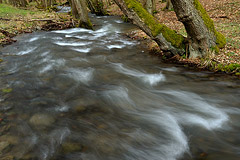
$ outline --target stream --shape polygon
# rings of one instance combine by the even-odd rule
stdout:
[[[47,32],[39,32],[21,35],[16,38],[18,42],[0,49],[0,57],[3,61],[0,66],[0,160],[7,160],[65,160],[240,160],[240,81],[235,78],[203,71],[197,72],[177,65],[162,63],[158,57],[149,54],[144,44],[125,37],[124,33],[135,28],[135,26],[122,22],[120,18],[112,16],[106,17],[97,17],[92,15],[91,19],[95,25],[94,31],[81,28],[77,28]]]

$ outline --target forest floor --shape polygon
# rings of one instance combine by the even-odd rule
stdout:
[[[227,42],[225,48],[221,49],[219,53],[214,53],[215,56],[209,56],[203,59],[190,59],[185,56],[177,56],[173,58],[166,60],[168,63],[168,61],[182,64],[186,66],[194,67],[198,69],[205,69],[210,70],[216,72],[222,72],[236,75],[240,77],[240,6],[240,0],[200,0],[200,1],[214,22],[217,30],[225,35]],[[164,24],[170,28],[175,30],[179,33],[185,36],[187,35],[184,27],[182,23],[178,21],[176,15],[174,11],[164,11],[166,3],[157,2],[157,11],[154,15],[160,22]],[[146,41],[152,54],[160,55],[164,60],[165,58],[155,42],[150,39],[144,32],[139,29],[133,31],[128,34],[130,38]],[[109,8],[110,13],[119,15],[120,11],[115,5],[110,10]]]
[[[15,36],[22,33],[30,33],[37,30],[52,30],[70,28],[74,27],[75,23],[70,15],[66,13],[57,13],[53,10],[57,8],[53,8],[46,11],[39,9],[36,8],[36,4],[33,3],[29,3],[31,4],[26,8],[21,9],[8,5],[4,4],[0,4],[0,46],[2,46],[10,44],[16,40],[12,39]]]

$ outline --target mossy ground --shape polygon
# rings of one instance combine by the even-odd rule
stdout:
[[[31,3],[26,7],[28,8],[21,9],[5,4],[0,4],[0,29],[8,32],[11,34],[16,35],[22,33],[28,33],[37,30],[42,29],[42,25],[43,26],[50,22],[48,21],[39,21],[44,19],[46,20],[48,19],[53,21],[54,22],[58,22],[71,21],[71,16],[66,13],[57,13],[53,11],[50,10],[46,11],[41,10],[37,8],[35,3]],[[8,44],[10,41],[9,37],[8,37],[2,33],[0,33],[0,43],[1,45]]]

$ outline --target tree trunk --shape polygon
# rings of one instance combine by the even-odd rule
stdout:
[[[168,10],[172,10],[173,8],[173,4],[172,6],[171,0],[167,0],[167,1],[165,9]]]
[[[175,11],[178,18],[184,25],[188,35],[188,39],[189,47],[190,57],[194,58],[197,57],[205,57],[209,49],[215,49],[216,51],[223,47],[226,43],[225,37],[220,33],[215,30],[214,24],[210,17],[209,17],[207,13],[198,0],[171,0]]]
[[[146,10],[151,14],[153,13],[153,0],[140,0],[141,3]]]
[[[20,7],[26,7],[27,5],[27,1],[25,0],[20,0]]]
[[[77,12],[79,16],[79,27],[88,28],[88,29],[92,29],[92,25],[89,19],[88,15],[87,6],[85,0],[72,0],[72,8],[74,8],[75,7]]]
[[[107,12],[104,8],[104,4],[102,0],[86,0],[88,5],[89,10],[90,8],[91,13],[95,14],[99,16],[102,16],[107,15]]]
[[[73,0],[70,0],[70,2],[72,14],[75,19],[79,19],[80,17],[77,11],[76,5],[74,4]]]
[[[156,1],[158,0],[152,0],[152,10],[153,12],[156,11]]]
[[[115,2],[129,19],[147,34],[152,39],[157,43],[162,51],[167,52],[171,54],[171,56],[178,54],[183,54],[185,50],[184,40],[183,36],[178,34],[173,30],[170,29],[166,26],[160,23],[149,13],[144,9],[141,3],[136,0],[114,0]]]
[[[166,52],[171,53],[171,56],[178,54],[183,55],[181,54],[187,53],[192,58],[201,57],[205,57],[209,51],[209,50],[213,49],[216,51],[225,46],[226,42],[225,37],[220,33],[216,31],[213,22],[207,14],[203,7],[201,5],[198,0],[172,0],[173,7],[179,20],[183,23],[188,34],[187,39],[182,36],[178,34],[173,30],[170,29],[166,26],[160,23],[150,14],[143,8],[142,4],[137,1],[139,0],[114,0],[126,16],[131,20],[157,43],[162,51]]]

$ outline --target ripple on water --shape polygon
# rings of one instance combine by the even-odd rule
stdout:
[[[68,34],[81,32],[85,32],[89,33],[93,31],[91,30],[90,30],[82,28],[74,28],[70,29],[63,30],[51,31],[55,33]]]
[[[178,107],[180,108],[175,108],[177,114],[175,115],[179,122],[180,123],[184,125],[196,125],[201,126],[209,130],[218,129],[222,128],[223,124],[227,122],[229,119],[227,113],[225,112],[221,109],[207,103],[203,98],[198,95],[197,94],[184,91],[177,91],[169,90],[167,91],[157,91],[157,92],[166,94],[171,96],[168,98],[170,98],[178,104],[182,104]]]
[[[130,69],[123,67],[123,64],[117,63],[113,63],[114,68],[119,72],[127,75],[139,78],[144,82],[150,84],[148,85],[154,86],[158,84],[160,82],[165,81],[166,78],[165,77],[162,73],[151,74],[147,74],[133,69]]]
[[[82,53],[87,53],[92,49],[88,48],[71,48],[72,50]]]
[[[30,47],[26,50],[22,51],[16,53],[16,55],[25,55],[33,52],[37,47]]]
[[[63,59],[57,59],[55,60],[51,59],[50,60],[51,56],[48,57],[48,56],[42,60],[42,64],[43,63],[49,62],[47,64],[42,67],[39,71],[40,74],[44,73],[53,69],[54,68],[56,69],[60,67],[60,66],[64,66],[65,64],[65,60]]]
[[[85,84],[92,80],[94,71],[94,69],[89,67],[89,68],[84,69],[80,69],[70,68],[66,70],[67,76],[75,80],[75,81],[85,83]]]
[[[57,42],[53,42],[56,44],[62,46],[83,46],[88,45],[93,43],[89,42],[63,42],[59,41]]]

